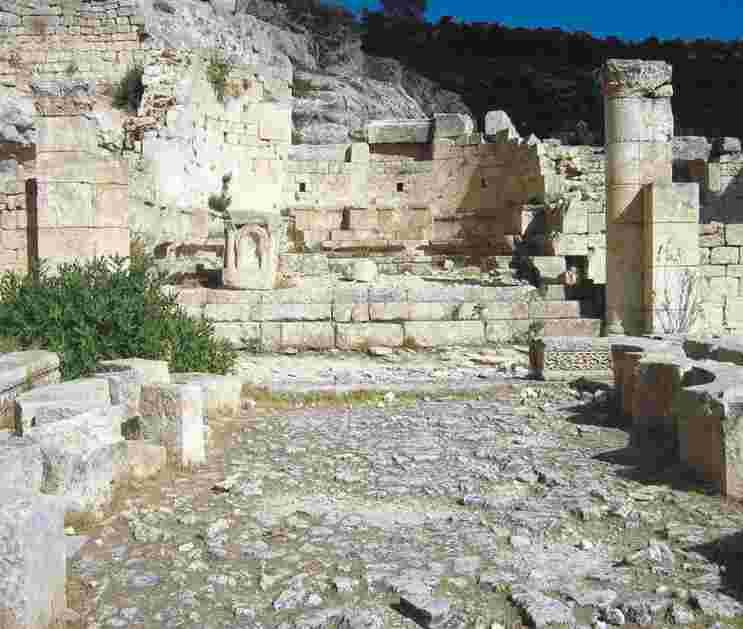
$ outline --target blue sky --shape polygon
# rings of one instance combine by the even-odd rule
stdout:
[[[428,0],[427,20],[436,22],[443,15],[451,15],[465,21],[489,21],[515,27],[557,27],[570,31],[585,31],[599,37],[614,35],[625,40],[637,41],[653,35],[661,39],[689,39],[705,38],[733,40],[743,37],[743,0],[705,0],[701,2],[689,0],[473,0]],[[337,0],[354,10],[379,8],[376,0]]]

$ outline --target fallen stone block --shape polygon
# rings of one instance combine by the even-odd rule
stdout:
[[[241,378],[234,376],[227,376],[202,373],[181,373],[172,375],[173,382],[177,384],[193,384],[199,386],[202,390],[204,395],[205,411],[208,416],[222,417],[238,415],[240,410],[240,401],[243,382]]]
[[[142,431],[145,438],[166,448],[168,459],[181,466],[201,465],[206,461],[204,392],[200,386],[193,384],[145,384],[142,389],[141,410]]]
[[[74,416],[80,412],[85,412],[85,408],[102,407],[110,404],[110,390],[109,383],[105,380],[93,378],[84,378],[37,388],[18,396],[15,401],[15,428],[17,434],[22,435],[31,428],[33,424],[39,424],[41,420],[36,420],[37,415],[44,418],[41,423],[47,423]]]
[[[419,143],[429,143],[432,137],[433,121],[429,119],[411,119],[407,120],[389,120],[373,121],[368,123],[366,129],[367,140],[369,144],[392,143],[396,144]]]
[[[11,426],[14,422],[15,411],[13,401],[19,395],[33,388],[58,382],[60,378],[60,361],[56,353],[40,350],[16,352],[0,355],[0,425]]]
[[[43,457],[39,445],[26,437],[19,437],[11,435],[6,439],[0,439],[0,471],[0,486],[21,490],[21,489],[40,493],[43,481]]]
[[[448,113],[442,114],[434,114],[434,127],[433,136],[434,140],[445,138],[454,138],[472,135],[474,127],[473,121],[471,117],[464,114]]]
[[[133,369],[141,374],[143,384],[170,383],[169,365],[167,361],[143,359],[134,357],[136,358],[119,359],[103,361],[99,362],[99,368],[114,368],[121,370],[129,368]]]
[[[0,627],[24,629],[39,629],[47,627],[57,620],[66,608],[65,582],[66,578],[66,543],[64,533],[64,505],[58,498],[9,488],[0,488],[0,595]]]
[[[146,375],[146,370],[118,364],[106,364],[100,363],[97,367],[96,378],[102,378],[108,381],[110,390],[111,403],[115,405],[124,404],[126,408],[126,412],[129,417],[139,416],[139,405],[141,397],[141,388],[145,381]],[[164,372],[160,371],[160,377],[164,376]],[[162,366],[158,366],[157,370],[162,370]],[[153,373],[159,373],[156,369]]]
[[[123,440],[121,436],[121,424],[126,419],[124,406],[120,405],[101,410],[90,411],[78,416],[27,430],[28,439],[39,446],[43,457],[44,471],[41,490],[48,494],[64,495],[69,511],[95,512],[111,498],[111,486],[122,455]]]
[[[56,401],[29,401],[18,399],[15,402],[15,428],[16,434],[21,435],[28,429],[74,417],[93,410],[100,410],[110,407],[110,403],[93,400],[89,402],[60,400]]]

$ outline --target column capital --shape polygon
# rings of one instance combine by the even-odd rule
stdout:
[[[599,79],[604,95],[610,98],[624,97],[655,98],[669,98],[673,95],[672,81],[672,66],[662,61],[631,60],[625,59],[608,59],[601,70]]]

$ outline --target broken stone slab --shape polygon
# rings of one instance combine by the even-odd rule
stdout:
[[[205,411],[207,416],[222,417],[226,416],[233,417],[239,414],[241,394],[243,383],[241,378],[234,376],[227,376],[204,373],[181,373],[172,375],[173,384],[196,384],[202,389],[204,395]]]
[[[434,114],[434,126],[433,139],[453,138],[471,135],[474,130],[474,126],[472,118],[464,114],[450,113]]]
[[[382,120],[369,122],[366,127],[366,133],[368,144],[374,144],[391,143],[396,144],[419,143],[428,143],[432,140],[433,121],[429,119],[408,119],[404,120]]]
[[[609,339],[605,337],[576,337],[556,336],[554,337],[543,337],[533,340],[530,346],[529,357],[531,373],[534,377],[545,380],[568,380],[581,377],[600,380],[611,379],[612,373],[611,352]]]
[[[501,110],[494,110],[486,113],[485,120],[485,137],[489,140],[504,143],[514,140],[520,139],[520,135],[506,112]]]
[[[0,626],[27,629],[51,626],[66,609],[65,583],[66,579],[66,542],[64,532],[64,504],[58,498],[11,488],[0,488],[0,560],[2,564],[0,575]]]
[[[109,401],[103,402],[96,400],[88,401],[69,401],[65,400],[51,401],[41,401],[17,399],[15,403],[15,426],[16,434],[21,435],[28,429],[71,418],[89,411],[103,409],[110,406]]]
[[[529,626],[539,629],[557,625],[569,627],[576,627],[576,620],[570,608],[559,600],[550,598],[539,592],[515,589],[509,596],[513,604],[522,609],[529,622]]]
[[[15,425],[17,434],[22,435],[30,429],[37,415],[44,417],[47,423],[57,421],[65,417],[70,417],[76,414],[76,409],[81,410],[86,406],[93,407],[101,407],[110,404],[110,389],[108,381],[94,378],[84,378],[61,383],[39,387],[18,396],[15,401]],[[55,411],[55,405],[59,405],[59,410]]]
[[[147,384],[142,387],[141,412],[142,432],[145,438],[166,448],[169,460],[181,466],[201,465],[206,461],[204,392],[200,386],[193,384]]]
[[[99,372],[122,371],[128,369],[133,369],[141,374],[143,384],[166,384],[170,382],[169,363],[166,361],[136,358],[132,358],[108,360],[99,362]]]
[[[36,387],[58,382],[60,378],[60,363],[58,355],[52,352],[40,350],[33,350],[29,351],[16,352],[0,355],[0,424],[10,425],[14,422],[15,411],[13,400],[20,394]]]
[[[115,405],[125,404],[128,417],[139,416],[139,405],[141,397],[141,388],[145,381],[147,370],[114,363],[115,364],[101,364],[97,365],[96,377],[107,380],[109,384],[111,403]],[[165,369],[160,364],[151,373],[157,378],[165,377],[167,370],[167,362]],[[155,361],[160,363],[165,361]]]
[[[434,598],[429,594],[421,589],[405,591],[400,595],[399,610],[401,614],[412,619],[424,627],[436,628],[446,621],[451,612],[450,605],[446,599]]]
[[[31,491],[40,492],[43,483],[44,465],[41,449],[38,444],[27,438],[11,435],[6,439],[0,440],[0,478],[0,486]]]
[[[48,494],[64,495],[69,511],[95,512],[111,498],[111,482],[115,479],[123,453],[123,440],[121,436],[121,424],[126,418],[123,404],[100,410],[91,411],[75,417],[27,430],[28,439],[40,447],[44,465],[44,473],[41,490]]]

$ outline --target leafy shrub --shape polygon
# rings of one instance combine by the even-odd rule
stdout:
[[[226,93],[227,79],[234,65],[219,51],[214,51],[210,57],[208,62],[206,71],[207,79],[212,86],[219,102],[223,102]]]
[[[153,273],[151,258],[143,256],[129,259],[117,257],[97,258],[82,264],[77,262],[60,266],[57,275],[50,275],[43,264],[37,265],[25,278],[7,271],[0,279],[0,325],[5,335],[15,337],[24,348],[39,342],[44,348],[60,354],[63,379],[75,378],[92,373],[99,360],[136,356],[151,359],[169,360],[173,372],[204,371],[224,374],[235,365],[236,351],[229,342],[215,338],[213,325],[207,319],[191,319],[176,301],[176,295],[163,293],[164,276]]]
[[[115,108],[123,109],[135,114],[139,107],[144,93],[144,87],[142,79],[144,70],[143,65],[135,63],[127,69],[126,73],[114,87],[113,94],[112,103]]]
[[[225,174],[222,178],[222,185],[220,195],[214,194],[210,195],[208,199],[208,205],[210,209],[221,217],[226,222],[231,222],[231,216],[229,212],[229,206],[231,205],[232,199],[229,193],[229,188],[231,181],[231,174]]]

